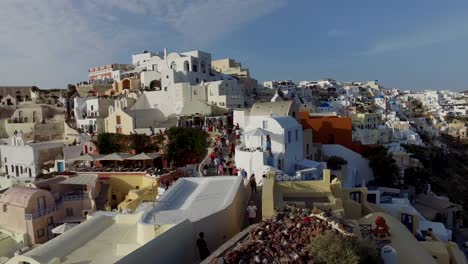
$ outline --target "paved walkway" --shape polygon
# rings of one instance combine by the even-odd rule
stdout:
[[[262,187],[257,185],[257,193],[251,193],[251,189],[249,183],[248,185],[248,180],[244,180],[244,185],[246,188],[246,194],[249,198],[246,206],[253,200],[257,208],[257,217],[255,223],[262,221]],[[249,225],[247,213],[246,211],[247,207],[244,210],[244,217],[242,221],[242,229],[246,229]],[[208,168],[207,176],[218,176],[217,168],[213,166]],[[229,159],[229,146],[223,146],[222,151],[223,157],[227,162]],[[219,133],[211,132],[209,133],[211,140],[216,141],[217,136],[220,135]],[[231,144],[235,139],[235,135],[231,134],[229,139]],[[208,156],[214,149],[209,148]],[[234,155],[230,161],[235,162]],[[231,176],[226,174],[223,176]]]

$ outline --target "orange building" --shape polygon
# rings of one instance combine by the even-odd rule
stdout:
[[[350,117],[324,116],[312,116],[307,112],[300,112],[299,116],[301,124],[304,129],[312,129],[313,135],[312,135],[314,143],[329,144],[336,144],[341,145],[349,149],[362,154],[366,147],[358,142],[352,142],[352,121]]]

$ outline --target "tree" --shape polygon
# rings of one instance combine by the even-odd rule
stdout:
[[[347,161],[341,157],[337,156],[330,156],[327,160],[327,168],[331,169],[332,170],[340,170],[342,166],[347,164]]]
[[[123,149],[122,145],[118,143],[118,134],[108,133],[100,133],[102,134],[98,134],[97,141],[97,146],[99,150],[100,154],[108,154],[117,152],[121,152]]]
[[[312,239],[308,249],[311,251],[315,258],[319,263],[334,264],[363,264],[383,263],[379,256],[377,249],[373,246],[371,241],[367,240],[362,240],[354,238],[348,238],[330,231],[328,231]]]
[[[198,161],[202,159],[206,155],[208,144],[208,134],[204,131],[192,128],[178,127],[173,127],[165,131],[167,132],[168,142],[165,146],[165,153],[166,157],[169,161],[173,161],[177,165],[183,165],[188,163],[194,159]]]
[[[415,168],[411,167],[413,168],[407,168],[404,173],[404,183],[411,186],[415,187],[416,193],[418,194],[420,193],[424,193],[427,189],[427,185],[429,181],[431,174],[429,170],[425,168]]]
[[[374,183],[379,186],[388,187],[398,187],[400,178],[399,169],[391,155],[386,148],[382,146],[372,148],[368,149],[362,155],[369,160],[369,165],[373,171],[374,177]]]

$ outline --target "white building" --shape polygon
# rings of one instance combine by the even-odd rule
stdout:
[[[192,114],[194,113],[207,114],[211,113],[213,107],[222,109],[239,108],[244,106],[244,97],[236,79],[232,77],[212,70],[211,67],[211,54],[200,51],[193,51],[181,53],[168,53],[165,50],[164,54],[150,53],[151,52],[133,55],[133,62],[134,66],[142,70],[140,76],[143,87],[152,89],[153,91],[144,93],[143,97],[139,99],[134,109],[157,108],[168,118],[172,116]]]
[[[239,123],[242,131],[242,144],[236,148],[235,162],[237,167],[246,170],[249,175],[253,173],[258,183],[261,183],[263,175],[268,167],[274,167],[280,174],[284,173],[288,177],[295,177],[306,180],[317,179],[321,177],[323,167],[320,163],[304,159],[303,150],[303,133],[302,128],[296,119],[290,116],[277,116],[273,114],[267,115],[253,115],[247,111],[234,111],[234,123]]]
[[[85,132],[103,132],[103,127],[102,120],[108,116],[109,105],[110,106],[114,105],[114,99],[108,99],[93,97],[74,97],[74,114],[77,125],[77,127]]]
[[[281,88],[295,88],[296,86],[296,84],[291,80],[273,80],[271,81],[265,81],[263,82],[263,86],[266,88],[275,90]]]
[[[61,141],[53,141],[37,143],[28,143],[24,142],[21,132],[11,137],[8,145],[0,145],[0,150],[2,165],[2,170],[8,178],[34,178],[41,173],[41,168],[44,163],[50,160],[55,160],[58,156],[62,156],[64,143]],[[64,171],[65,167],[64,162],[59,165],[58,171]]]

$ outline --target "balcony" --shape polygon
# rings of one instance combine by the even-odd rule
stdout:
[[[29,119],[26,117],[14,117],[16,118],[12,118],[8,120],[8,123],[29,123]]]
[[[31,214],[25,214],[25,220],[33,220],[43,216],[45,216],[60,209],[61,208],[63,204],[62,203],[58,203],[53,207],[48,208],[34,212]]]
[[[73,195],[68,195],[62,196],[62,202],[69,201],[85,200],[88,197],[84,194],[77,194]]]

